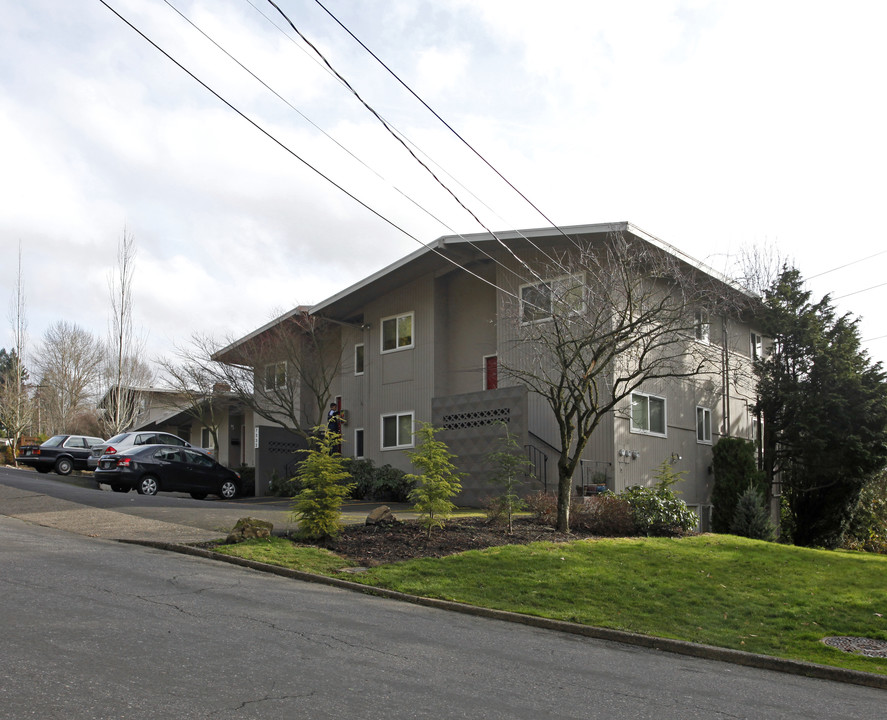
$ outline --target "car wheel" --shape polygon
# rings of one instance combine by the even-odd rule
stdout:
[[[190,495],[193,499],[198,500],[202,500],[206,498],[207,497],[207,493],[203,492],[190,492]]]
[[[218,495],[223,499],[232,499],[236,497],[237,493],[237,484],[230,480],[222,483],[219,489]]]
[[[159,487],[158,482],[156,477],[148,475],[140,479],[137,486],[137,490],[139,494],[152,496],[157,494]]]
[[[129,492],[130,488],[116,484],[112,484],[111,487],[112,491],[120,493],[124,493]]]
[[[72,472],[73,468],[73,464],[71,460],[67,458],[61,458],[56,461],[55,467],[55,472],[61,475],[66,476]]]

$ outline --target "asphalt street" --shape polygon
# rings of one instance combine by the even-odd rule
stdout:
[[[114,541],[128,532],[181,543],[219,533],[218,526],[243,515],[284,517],[287,503],[250,500],[241,503],[196,501],[186,497],[123,495],[20,471],[0,468],[0,719],[39,718],[345,718],[593,718],[622,719],[767,718],[867,720],[884,716],[886,691],[679,655],[395,601],[263,573],[210,560]]]
[[[689,658],[412,605],[269,575],[204,559],[77,535],[0,516],[0,610],[4,619],[0,647],[0,718],[155,718],[455,718],[583,718],[679,720],[720,718],[869,719],[883,716],[885,691]]]

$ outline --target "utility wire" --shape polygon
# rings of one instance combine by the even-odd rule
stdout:
[[[426,249],[433,252],[460,269],[484,283],[505,294],[517,300],[521,300],[518,296],[473,272],[446,255],[436,248],[425,243],[368,205],[308,162],[226,99],[177,60],[104,0],[98,0],[103,5],[147,42],[210,93],[263,134],[309,169],[386,223],[407,237],[413,240]]]
[[[485,225],[475,213],[464,204],[461,200],[412,150],[404,141],[378,113],[373,107],[368,104],[343,76],[339,73],[316,47],[295,25],[282,9],[272,0],[266,0],[278,12],[303,41],[309,46],[354,96],[383,126],[404,148],[416,162],[420,164],[445,191],[483,228],[527,270],[534,277],[541,282],[544,282],[543,278],[524,261],[519,257],[489,228]]]
[[[887,282],[880,284],[863,289],[852,292],[844,295],[832,298],[832,300],[839,300],[845,298],[885,286]]]
[[[381,180],[390,186],[403,197],[434,220],[454,234],[458,234],[455,230],[384,177],[307,116],[229,52],[187,16],[168,0],[164,0],[165,3],[224,54],[291,109],[348,155]]]
[[[571,238],[556,224],[535,204],[513,184],[443,118],[384,62],[369,48],[319,0],[315,0],[316,4],[320,7],[368,53],[401,85],[492,171],[557,231],[566,238],[575,244],[575,241]]]
[[[865,261],[883,254],[887,252],[887,250],[881,251],[866,257],[822,272],[806,278],[806,280],[814,279],[830,273]]]
[[[491,213],[507,224],[502,217],[481,198],[439,163],[434,160],[429,154],[425,152],[401,130],[388,120],[384,118],[383,123],[401,139],[425,158],[427,162],[433,165],[481,205]],[[251,0],[245,1],[270,24],[299,49],[304,54],[348,90],[352,90],[346,81],[333,70],[326,60],[303,35],[296,30],[302,40],[315,50],[318,55],[312,55],[260,8]],[[463,240],[510,273],[517,275],[523,281],[527,281],[528,277],[519,275],[515,270],[507,266],[476,245],[441,220],[441,225]],[[547,260],[567,275],[570,271],[558,259],[553,257],[529,238],[519,229],[514,229],[515,233],[543,255]],[[481,223],[481,226],[488,230],[491,236],[513,255],[511,251],[498,236]],[[563,233],[560,228],[555,228],[565,237],[578,247],[576,241]],[[536,280],[540,279],[538,274],[533,273]],[[279,13],[286,18],[281,11],[277,8]],[[339,22],[335,17],[333,19]]]
[[[506,265],[477,245],[469,240],[391,182],[319,126],[235,57],[179,9],[169,0],[163,0],[166,4],[225,55],[258,82],[342,150],[420,210],[448,230],[452,234],[461,238],[483,255],[520,279],[525,279],[512,268]],[[317,59],[306,53],[306,56],[323,67]],[[271,20],[259,11],[266,19]],[[286,38],[292,39],[285,33]]]

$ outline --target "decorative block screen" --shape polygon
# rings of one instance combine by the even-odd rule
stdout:
[[[500,422],[508,423],[511,418],[511,408],[506,407],[492,409],[448,414],[442,416],[441,420],[443,428],[449,430],[465,429],[485,426]]]

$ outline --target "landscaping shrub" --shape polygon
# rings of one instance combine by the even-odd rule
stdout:
[[[271,473],[269,484],[268,494],[272,496],[294,498],[302,489],[302,484],[298,476],[290,478],[285,478],[280,476],[275,468]]]
[[[498,423],[504,428],[504,437],[499,438],[496,448],[487,455],[487,461],[492,467],[490,482],[500,486],[501,492],[495,504],[499,507],[509,534],[513,532],[513,515],[525,507],[524,502],[517,493],[519,482],[518,477],[524,478],[532,468],[532,464],[526,457],[515,436],[509,431],[507,425],[503,422]]]
[[[719,533],[729,533],[739,499],[751,483],[762,493],[766,492],[764,474],[757,469],[754,443],[741,438],[723,437],[713,446],[713,463],[714,485],[712,491],[712,531]]]
[[[630,536],[635,533],[635,525],[631,505],[624,499],[610,492],[587,498],[582,502],[578,503],[575,510],[571,509],[571,527],[588,531],[601,536],[619,537]]]
[[[429,537],[433,528],[443,526],[445,521],[456,507],[451,501],[461,490],[461,477],[465,474],[457,472],[452,460],[455,456],[449,452],[447,444],[435,438],[437,430],[430,424],[422,423],[416,435],[420,438],[416,451],[405,451],[413,465],[421,471],[419,475],[407,474],[406,478],[417,483],[409,496],[419,514],[419,522],[426,530]]]
[[[698,523],[698,517],[667,487],[650,488],[641,486],[631,486],[617,496],[628,502],[631,507],[635,528],[638,534],[649,536],[679,536],[696,527]]]
[[[775,528],[770,518],[759,490],[753,484],[749,484],[745,491],[739,498],[730,528],[731,533],[753,539],[773,541],[775,537]]]
[[[406,478],[406,473],[388,464],[376,467],[372,461],[367,459],[347,460],[346,468],[354,481],[353,498],[364,500],[399,502],[407,502],[415,483]]]
[[[584,498],[572,498],[570,509],[570,528],[584,530],[598,535],[615,537],[636,535],[635,523],[631,507],[625,499],[608,492],[600,495]],[[535,522],[555,527],[557,518],[557,496],[540,491],[525,497],[526,507],[531,511]]]
[[[844,547],[849,549],[887,554],[887,471],[883,471],[877,476],[866,484],[861,491],[859,500],[844,541]]]
[[[557,513],[557,495],[546,493],[542,489],[525,497],[525,504],[532,514],[535,522],[553,527],[556,525]],[[581,500],[574,497],[571,501],[570,513],[571,525],[572,526],[575,513],[581,512]]]
[[[301,451],[306,457],[299,467],[297,478],[301,481],[302,489],[293,499],[292,514],[299,523],[298,535],[303,538],[318,539],[337,535],[341,531],[340,514],[341,505],[352,489],[352,483],[343,483],[344,480],[350,477],[344,466],[345,462],[341,455],[333,450],[341,440],[337,432],[318,433],[312,440],[311,448]]]

